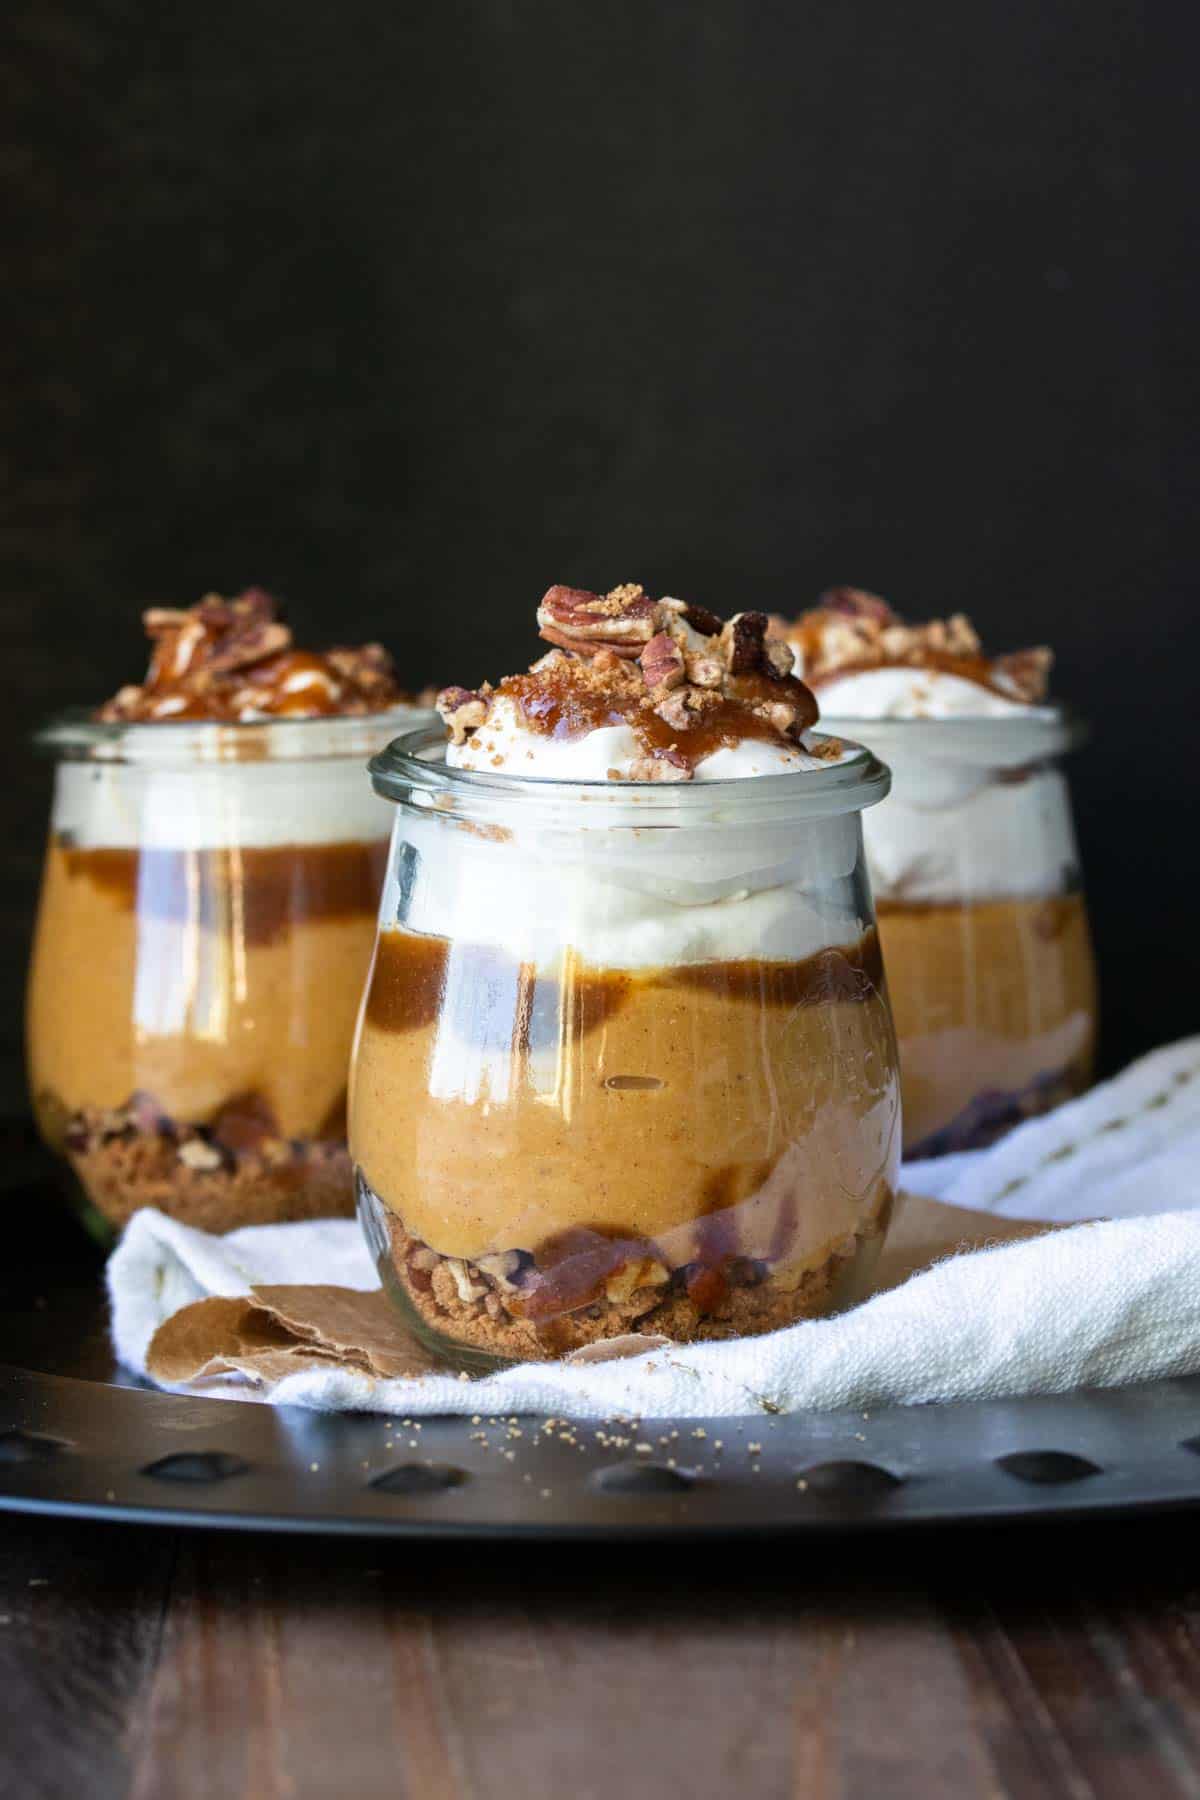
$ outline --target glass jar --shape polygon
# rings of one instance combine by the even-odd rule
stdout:
[[[875,719],[822,717],[823,730],[866,737],[893,770],[893,793],[867,823],[864,834],[901,1054],[905,1154],[916,1158],[983,1146],[1026,1117],[1047,1111],[1083,1090],[1092,1078],[1097,1022],[1096,979],[1069,796],[1060,760],[1084,736],[1079,722],[1059,709],[984,719]]]
[[[363,763],[401,727],[430,715],[407,707],[376,715],[230,724],[213,722],[108,724],[66,714],[41,732],[37,745],[57,758],[52,813],[27,997],[27,1058],[34,1109],[42,1136],[72,1165],[88,1222],[106,1238],[144,1204],[210,1230],[353,1210],[353,1184],[345,1143],[345,1092],[354,1017],[371,951],[391,813],[370,789]]]
[[[527,779],[447,768],[440,732],[411,733],[370,764],[377,791],[398,804],[375,951],[351,1071],[350,1138],[364,1228],[387,1289],[423,1340],[471,1368],[558,1354],[633,1331],[687,1341],[765,1331],[845,1304],[863,1291],[890,1219],[899,1157],[899,1090],[894,1040],[862,854],[860,811],[887,793],[888,772],[864,749],[807,773],[683,786]]]

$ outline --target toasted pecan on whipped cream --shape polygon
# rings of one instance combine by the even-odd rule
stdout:
[[[510,767],[514,738],[524,745],[523,756],[536,765],[539,743],[562,745],[604,733],[598,744],[629,744],[618,765],[598,768],[600,779],[679,782],[691,780],[705,760],[748,744],[760,747],[770,764],[749,774],[808,764],[809,758],[840,754],[840,747],[806,740],[819,712],[814,695],[793,673],[794,655],[788,642],[768,636],[768,617],[762,612],[742,612],[725,621],[705,609],[674,598],[651,599],[639,584],[625,583],[602,595],[556,584],[547,591],[536,612],[540,635],[554,647],[526,672],[476,689],[446,687],[436,701],[451,736],[449,760],[462,766]]]
[[[410,698],[398,687],[389,653],[378,643],[313,652],[295,649],[290,628],[280,620],[277,602],[261,588],[249,588],[233,599],[211,593],[188,609],[152,608],[143,613],[143,625],[154,646],[144,683],[124,686],[94,714],[99,721],[209,721],[242,722],[261,717],[319,717],[368,714],[384,710]]]
[[[815,689],[849,675],[887,668],[908,668],[957,676],[1021,705],[1036,705],[1044,702],[1054,654],[1044,646],[992,657],[986,654],[972,622],[961,613],[919,625],[908,625],[880,596],[852,587],[836,587],[822,595],[817,605],[792,623],[774,616],[770,621],[770,633],[794,647],[805,681]]]

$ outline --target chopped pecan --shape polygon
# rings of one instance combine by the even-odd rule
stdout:
[[[191,615],[186,609],[158,607],[146,609],[142,615],[142,623],[146,634],[152,638],[160,637],[170,631],[178,630],[187,624]]]
[[[559,585],[550,587],[539,606],[537,616],[540,635],[549,642],[566,649],[587,653],[606,648],[624,657],[634,660],[660,627],[661,609],[635,584],[626,584],[604,596]]]
[[[516,1278],[522,1267],[521,1253],[514,1250],[508,1250],[475,1258],[475,1265],[478,1270],[493,1280],[502,1290],[513,1290],[518,1284]]]
[[[391,690],[395,681],[394,665],[389,654],[382,645],[373,642],[362,646],[335,646],[325,653],[327,662],[342,680],[365,694],[381,691],[385,687]]]
[[[131,1095],[124,1109],[131,1124],[140,1132],[147,1135],[165,1135],[171,1128],[170,1121],[164,1109],[154,1096],[144,1090],[135,1090]]]
[[[235,623],[206,658],[207,667],[211,672],[219,674],[246,669],[280,655],[291,646],[292,636],[289,628],[278,622],[252,617]]]
[[[145,687],[152,689],[179,683],[201,663],[208,660],[207,654],[211,640],[210,632],[198,615],[186,615],[179,627],[163,626],[151,633],[154,646]]]
[[[275,620],[279,611],[278,602],[262,587],[249,587],[230,600],[216,593],[207,594],[196,608],[198,615],[215,630],[227,630],[237,623],[266,622]]]
[[[607,1300],[611,1303],[619,1305],[627,1304],[637,1290],[645,1288],[651,1289],[665,1285],[669,1279],[669,1270],[655,1258],[645,1257],[635,1257],[621,1265],[607,1278],[604,1289]]]
[[[721,618],[704,607],[688,602],[683,605],[683,615],[687,622],[697,632],[705,636],[718,636],[722,630],[723,622]]]
[[[762,668],[764,659],[764,643],[768,622],[766,614],[761,612],[747,612],[734,615],[722,629],[719,640],[719,647],[729,673],[734,675],[746,673]]]
[[[696,715],[705,706],[711,704],[714,698],[709,692],[683,687],[669,693],[662,700],[655,704],[653,710],[672,730],[686,731],[696,723]]]
[[[982,648],[981,641],[971,622],[965,615],[958,613],[950,617],[943,625],[942,647],[947,653],[962,656],[974,656],[980,653]]]
[[[687,1264],[684,1274],[684,1283],[689,1298],[701,1313],[715,1312],[728,1295],[728,1284],[724,1274],[720,1269],[700,1263]]]
[[[272,1108],[262,1095],[247,1093],[224,1103],[213,1124],[212,1135],[214,1142],[236,1156],[257,1153],[270,1141],[280,1137],[279,1125]]]
[[[722,687],[726,668],[719,657],[711,653],[698,651],[685,653],[685,664],[686,676],[689,684],[703,689],[716,690]]]
[[[770,672],[782,678],[793,674],[795,664],[795,655],[790,643],[768,635],[763,644],[764,661]]]
[[[801,723],[806,718],[803,709],[793,700],[781,698],[756,703],[753,708],[754,712],[765,720],[782,736],[795,735],[798,729],[802,731],[811,720]]]
[[[644,782],[679,782],[690,781],[694,774],[693,765],[683,754],[673,749],[667,749],[642,756],[633,761],[625,775],[610,770],[610,779],[625,779]]]
[[[193,1171],[203,1173],[212,1172],[221,1168],[223,1164],[223,1158],[219,1149],[196,1136],[179,1145],[177,1153],[180,1161]]]
[[[1035,704],[1044,700],[1054,659],[1052,650],[1045,646],[1038,646],[1004,655],[995,659],[992,666],[993,674],[998,683],[1026,703]]]
[[[846,586],[832,588],[822,594],[817,603],[819,609],[871,621],[882,627],[896,622],[896,614],[885,599],[868,591]]]
[[[129,718],[135,718],[145,702],[145,688],[136,684],[126,684],[103,706],[97,710],[96,718],[106,721],[117,721]]]
[[[927,653],[972,658],[981,653],[980,640],[969,620],[963,614],[957,614],[946,620],[933,620],[922,626],[912,626],[894,622],[878,633],[877,645],[885,658],[915,661]]]
[[[483,691],[468,690],[462,687],[447,687],[437,695],[436,708],[450,731],[454,744],[462,744],[470,733],[484,723],[488,715],[489,705],[488,695]]]
[[[468,1265],[459,1258],[447,1258],[444,1265],[451,1275],[459,1300],[466,1304],[484,1297],[487,1291],[485,1285],[472,1279]]]
[[[646,685],[652,689],[672,689],[678,687],[685,679],[685,667],[684,654],[667,632],[660,632],[650,639],[641,654],[639,660]]]
[[[845,750],[841,739],[831,738],[819,739],[808,746],[808,754],[820,760],[835,762],[839,760]]]
[[[572,659],[560,648],[555,647],[548,651],[530,665],[529,674],[534,675],[539,675],[546,672],[567,667]]]

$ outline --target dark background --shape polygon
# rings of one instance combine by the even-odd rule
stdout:
[[[9,835],[3,1000],[5,1100],[18,1093],[20,986],[48,789],[21,736],[48,709],[101,697],[143,666],[138,609],[258,581],[287,595],[295,624],[314,640],[385,637],[412,683],[496,675],[529,659],[531,608],[551,579],[598,587],[633,578],[714,606],[796,610],[835,580],[874,586],[914,615],[968,609],[995,649],[1048,639],[1059,650],[1058,690],[1092,717],[1095,740],[1074,766],[1080,825],[1104,980],[1107,1066],[1198,1023],[1192,782],[1197,649],[1189,524],[1196,490],[1194,136],[1189,109],[1199,47],[1196,8],[1036,0],[818,5],[666,0],[599,6],[564,0],[174,5],[22,0],[5,33],[3,385],[3,648],[11,745],[1,815]]]

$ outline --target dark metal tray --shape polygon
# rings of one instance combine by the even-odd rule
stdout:
[[[100,1257],[63,1209],[43,1160],[23,1129],[9,1128],[0,1138],[10,1174],[0,1199],[15,1222],[12,1257],[0,1277],[0,1509],[181,1525],[373,1535],[614,1537],[865,1530],[1141,1512],[1200,1504],[1200,1377],[1067,1396],[856,1412],[620,1423],[440,1418],[411,1422],[160,1394],[114,1367],[106,1336]]]

